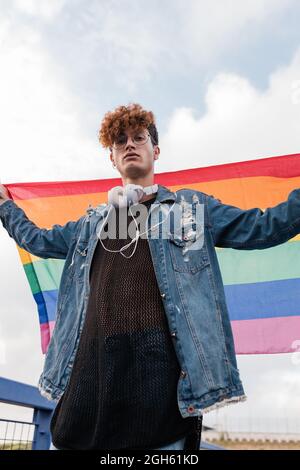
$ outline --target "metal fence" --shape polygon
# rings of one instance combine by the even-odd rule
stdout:
[[[34,436],[36,425],[32,423],[23,421],[15,421],[3,419],[0,419],[0,450],[32,450],[34,442]]]

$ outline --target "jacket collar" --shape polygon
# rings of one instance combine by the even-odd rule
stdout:
[[[156,201],[160,202],[160,203],[168,201],[176,201],[176,195],[172,192],[166,187],[159,184],[158,185],[158,189],[156,199]]]

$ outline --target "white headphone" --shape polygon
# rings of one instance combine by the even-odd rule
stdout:
[[[156,184],[146,187],[140,185],[132,184],[128,184],[124,186],[117,186],[113,188],[108,191],[108,204],[112,204],[115,207],[123,208],[139,202],[145,195],[150,195],[156,193],[158,190],[158,185]]]
[[[137,223],[132,213],[130,205],[134,204],[140,201],[144,195],[149,195],[158,192],[158,185],[156,184],[147,187],[143,187],[139,185],[132,184],[128,184],[124,187],[120,186],[113,187],[108,193],[108,203],[116,207],[125,207],[128,205],[127,202],[129,202],[129,210],[132,216],[136,226],[136,235],[129,243],[125,245],[119,250],[111,250],[105,247],[101,238],[101,231],[97,234],[100,242],[102,246],[106,251],[114,253],[120,253],[123,257],[128,258],[132,257],[136,250],[138,240],[140,236],[148,232],[150,229],[148,229],[144,232],[140,233]],[[128,256],[123,253],[133,242],[135,245],[132,253]],[[167,218],[169,213],[175,205],[175,201],[172,206],[169,210],[165,219],[152,226],[151,229],[158,226],[162,224]],[[101,227],[104,227],[110,213],[108,212],[104,221]],[[146,221],[148,222],[149,213]]]

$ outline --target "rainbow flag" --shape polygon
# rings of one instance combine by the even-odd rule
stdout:
[[[300,234],[285,243],[269,249],[244,251],[231,249],[217,248],[217,254],[220,265],[230,317],[234,335],[236,354],[282,353],[295,351],[300,335]],[[184,187],[202,191],[221,199],[223,203],[237,206],[243,209],[258,207],[263,210],[285,201],[292,190],[300,186],[300,154],[291,155],[163,173],[155,175],[155,182],[163,185],[174,191]],[[75,220],[84,214],[90,203],[93,207],[107,201],[107,192],[111,187],[122,184],[120,178],[99,180],[7,184],[11,196],[33,222],[42,228],[51,228],[53,224],[64,224],[70,220]],[[54,328],[57,296],[64,260],[49,259],[45,260],[34,256],[18,247],[20,256],[32,293],[37,304],[40,323],[42,351],[46,352]]]

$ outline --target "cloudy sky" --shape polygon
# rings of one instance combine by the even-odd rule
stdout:
[[[296,0],[151,0],[0,0],[0,178],[2,183],[91,179],[117,176],[106,153],[98,144],[97,132],[104,113],[121,104],[138,102],[155,113],[160,134],[161,154],[156,166],[156,172],[169,171],[300,152],[300,3]],[[300,431],[300,359],[297,354],[266,356],[238,356],[239,367],[248,398],[247,402],[225,408],[218,416],[214,412],[205,417],[206,423],[224,425],[231,429]],[[14,243],[2,228],[0,232],[1,259],[0,268],[0,375],[36,385],[44,360],[40,348],[38,316]],[[10,410],[2,408],[1,416],[11,415]]]

